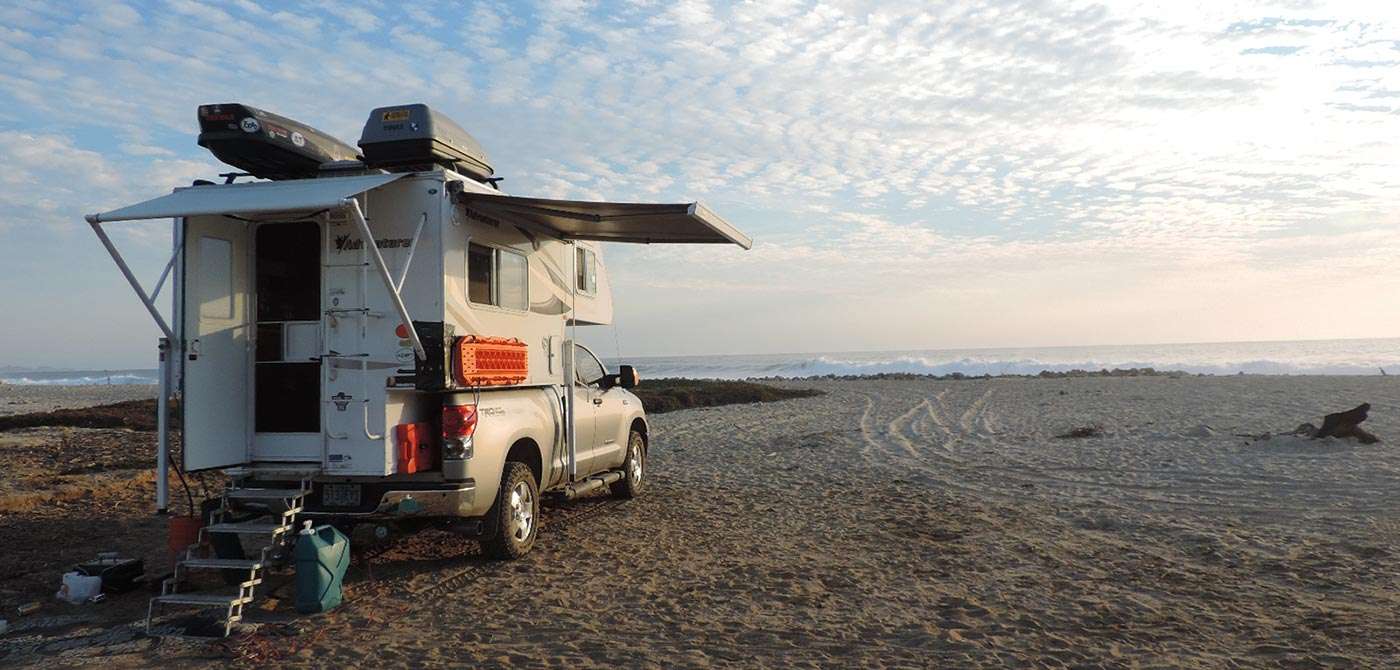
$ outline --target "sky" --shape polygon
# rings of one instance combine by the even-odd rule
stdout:
[[[606,245],[605,257],[614,284],[617,324],[585,335],[606,355],[671,355],[1400,336],[1400,3],[1356,2],[920,2],[432,2],[9,2],[0,3],[0,364],[82,367],[152,367],[157,331],[81,216],[159,195],[228,169],[195,144],[197,104],[240,101],[297,119],[352,142],[373,107],[424,101],[456,120],[483,144],[510,193],[546,197],[704,203],[755,239],[754,247]],[[169,223],[113,224],[114,238],[149,286],[169,254]]]

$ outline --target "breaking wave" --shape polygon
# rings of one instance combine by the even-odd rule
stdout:
[[[158,383],[158,373],[154,370],[148,371],[128,371],[114,372],[110,374],[85,371],[23,372],[8,374],[0,374],[0,383],[19,385],[48,385],[67,386],[90,385],[154,385]]]
[[[628,359],[647,377],[729,378],[846,376],[888,374],[949,375],[1036,375],[1042,372],[1091,371],[1139,368],[1212,375],[1361,375],[1400,374],[1400,338],[1395,339],[1174,345],[917,351],[905,352],[650,357]]]

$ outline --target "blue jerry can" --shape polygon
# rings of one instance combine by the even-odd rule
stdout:
[[[350,556],[349,539],[329,524],[312,529],[312,521],[306,521],[294,549],[296,591],[295,604],[297,611],[303,613],[317,613],[327,611],[337,606],[342,599],[342,581],[349,564]]]

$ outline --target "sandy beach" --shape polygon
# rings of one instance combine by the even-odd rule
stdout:
[[[77,408],[123,401],[152,398],[156,397],[158,390],[155,385],[83,385],[79,386],[63,385],[32,385],[0,384],[0,416],[26,413],[51,411],[56,409]]]
[[[481,559],[474,543],[444,531],[429,531],[358,549],[343,607],[318,617],[287,616],[290,586],[273,580],[262,627],[219,645],[135,636],[138,593],[92,609],[48,604],[43,617],[11,620],[12,631],[0,639],[0,662],[22,666],[97,663],[120,668],[179,663],[182,667],[274,661],[282,667],[1145,667],[1384,667],[1400,658],[1400,456],[1400,380],[1378,377],[1183,377],[873,381],[807,380],[780,384],[826,391],[821,397],[655,415],[649,491],[625,504],[598,497],[549,510],[537,550],[519,562],[500,564]],[[1271,436],[1364,401],[1373,404],[1369,427],[1382,444]],[[1,583],[7,595],[27,593],[62,570],[54,568]],[[1055,436],[1092,423],[1103,427],[1101,437],[1059,440]],[[21,540],[0,514],[6,546]],[[146,508],[114,513],[139,520]]]

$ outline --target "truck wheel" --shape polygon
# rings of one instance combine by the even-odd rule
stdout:
[[[646,456],[645,441],[640,431],[632,430],[629,436],[627,455],[623,465],[623,477],[619,480],[610,485],[611,492],[618,497],[626,499],[634,498],[640,495],[644,481]]]
[[[532,472],[524,463],[509,461],[505,464],[501,485],[493,509],[495,529],[482,540],[482,546],[489,557],[502,560],[517,559],[529,552],[537,536],[540,516],[540,501],[538,487]]]

